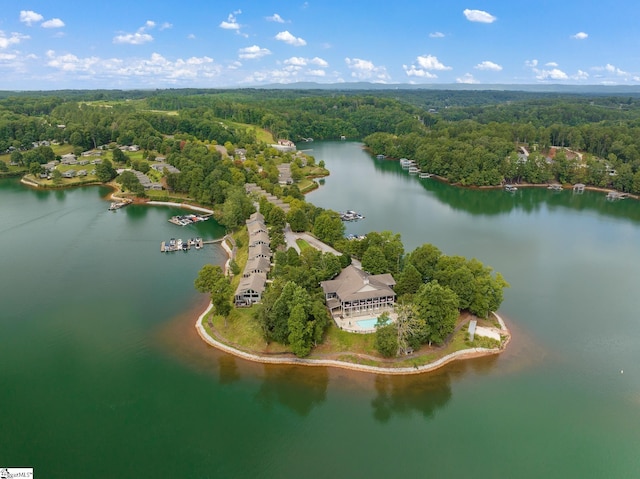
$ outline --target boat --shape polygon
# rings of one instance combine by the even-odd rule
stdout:
[[[419,178],[423,179],[430,178],[431,178],[432,174],[430,173],[422,172],[421,174],[420,172]]]
[[[508,184],[509,185],[505,185],[505,191],[510,192],[515,192],[519,189],[516,186]]]
[[[415,175],[419,173],[420,171],[420,169],[418,167],[412,166],[408,169],[409,174]]]
[[[174,224],[181,226],[186,226],[195,223],[208,220],[210,216],[197,215],[193,214],[186,215],[178,215],[171,217],[168,221]]]
[[[562,189],[562,185],[558,184],[550,184],[547,188],[547,189],[555,191],[561,191]]]
[[[197,237],[196,239],[195,237],[195,248],[197,249],[201,249],[203,245],[202,238]]]
[[[111,202],[111,203],[108,209],[109,210],[111,211],[119,209],[130,204],[132,200],[122,200],[124,201],[116,202]]]
[[[376,154],[376,159],[381,160],[382,160],[386,158],[386,156],[382,154],[378,154],[377,156]]]
[[[364,216],[364,215],[352,210],[347,210],[346,212],[340,213],[340,217],[342,221],[355,221],[366,218]]]

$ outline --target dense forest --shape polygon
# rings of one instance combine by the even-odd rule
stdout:
[[[417,161],[422,170],[462,185],[498,185],[504,182],[551,183],[582,183],[640,193],[640,149],[637,144],[640,131],[640,99],[637,95],[619,96],[502,91],[391,90],[359,91],[311,90],[190,90],[129,91],[66,91],[12,94],[0,93],[0,152],[15,148],[27,151],[35,141],[54,140],[87,149],[110,143],[134,144],[163,155],[176,154],[181,140],[193,140],[244,147],[256,143],[255,130],[245,127],[251,125],[268,130],[276,137],[295,141],[345,138],[363,140],[373,153],[393,158],[405,157]],[[179,162],[185,155],[174,156],[173,161]],[[526,150],[527,157],[517,155]]]

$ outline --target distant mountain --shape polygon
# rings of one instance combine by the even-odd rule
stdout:
[[[491,91],[512,91],[535,92],[592,94],[614,95],[623,94],[640,94],[640,85],[579,85],[557,84],[440,84],[388,84],[365,82],[326,83],[303,82],[296,83],[259,85],[250,87],[257,89],[307,90],[335,90],[339,91],[364,90],[430,90]]]

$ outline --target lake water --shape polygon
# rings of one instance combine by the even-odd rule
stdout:
[[[602,193],[573,194],[523,189],[513,195],[500,191],[462,190],[406,174],[395,162],[371,159],[356,142],[312,143],[315,158],[324,160],[333,174],[307,199],[322,207],[363,212],[367,219],[347,225],[350,234],[386,229],[401,233],[408,250],[429,241],[447,253],[474,256],[502,273],[511,284],[501,311],[515,337],[502,356],[455,363],[433,374],[400,378],[357,374],[326,368],[277,367],[248,363],[218,352],[199,341],[192,324],[207,300],[192,289],[198,269],[207,262],[222,263],[225,254],[215,245],[184,253],[160,254],[160,242],[171,237],[220,237],[224,231],[213,221],[182,228],[165,221],[180,210],[161,207],[130,206],[116,212],[106,212],[105,189],[93,187],[63,191],[33,191],[12,180],[0,181],[0,391],[0,466],[34,467],[40,477],[201,477],[266,478],[387,477],[398,475],[448,477],[635,477],[639,474],[640,348],[640,295],[640,203],[629,200],[609,204]]]

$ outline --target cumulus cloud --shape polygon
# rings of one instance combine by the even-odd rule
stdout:
[[[187,35],[187,39],[192,40],[196,39],[196,35],[192,33],[191,33]]]
[[[430,38],[444,38],[445,36],[445,34],[438,31],[428,34]]]
[[[295,46],[306,46],[306,41],[300,37],[296,37],[288,31],[284,31],[278,33],[275,37],[276,40],[282,41],[288,44]]]
[[[525,66],[532,68],[533,68],[537,67],[538,63],[538,60],[536,59],[532,59],[534,60],[526,60],[525,62]]]
[[[557,67],[559,66],[557,62],[548,62],[544,64],[546,65],[544,66],[551,67]]]
[[[28,39],[31,37],[14,32],[8,35],[3,31],[0,30],[0,49],[4,49],[9,47],[9,46],[17,44],[24,40]]]
[[[372,61],[356,58],[350,58],[345,58],[345,62],[351,71],[351,76],[360,80],[367,80],[372,79],[375,81],[383,82],[389,80],[390,78],[384,66],[375,66]]]
[[[579,69],[577,73],[574,77],[575,79],[580,80],[586,80],[589,78],[589,74],[587,72],[580,70]]]
[[[222,21],[219,25],[220,28],[231,30],[239,31],[241,27],[237,20],[236,16],[242,13],[242,10],[237,10],[229,14],[226,21]]]
[[[493,62],[489,61],[483,61],[475,66],[474,68],[479,70],[496,71],[500,71],[504,68],[502,66]]]
[[[431,73],[426,70],[418,68],[414,65],[406,66],[408,65],[403,65],[403,68],[407,76],[414,77],[433,79],[438,78],[436,74]]]
[[[20,13],[20,22],[24,23],[29,26],[30,26],[34,23],[40,22],[45,18],[40,14],[30,10],[21,10]]]
[[[281,23],[285,23],[285,21],[278,13],[274,13],[273,15],[266,17],[266,20],[272,22]]]
[[[123,34],[115,36],[113,39],[113,43],[118,44],[125,44],[138,45],[146,43],[153,41],[153,36],[147,33],[141,32],[137,32],[135,33]]]
[[[579,40],[583,40],[588,38],[588,34],[584,32],[579,32],[571,36],[571,38]]]
[[[239,57],[243,59],[258,59],[263,57],[272,53],[268,48],[262,48],[257,45],[254,45],[249,47],[243,48],[239,50]]]
[[[474,84],[479,83],[473,76],[473,75],[469,73],[466,73],[461,77],[456,78],[456,82],[462,84]]]
[[[541,80],[568,80],[569,76],[563,71],[557,68],[554,68],[550,70],[536,70],[536,79]]]
[[[438,60],[436,56],[430,55],[424,55],[416,57],[417,62],[419,66],[427,70],[451,70],[453,67],[446,66]]]
[[[328,67],[328,62],[321,58],[317,57],[310,59],[302,57],[292,57],[283,61],[287,65],[301,66],[314,65],[319,67],[324,68]]]
[[[65,24],[61,19],[57,18],[53,18],[42,23],[40,27],[47,28],[61,28],[65,26]]]
[[[170,60],[157,53],[153,53],[149,58],[125,60],[116,58],[105,59],[93,56],[82,58],[70,53],[59,54],[50,49],[46,54],[47,60],[46,65],[51,68],[63,73],[84,74],[94,78],[114,79],[124,81],[134,78],[144,83],[155,84],[164,82],[175,83],[182,81],[191,81],[197,78],[212,78],[220,75],[221,69],[210,57],[192,57],[185,59]]]
[[[464,9],[463,13],[467,19],[472,22],[488,23],[492,23],[498,19],[486,11],[478,10]]]
[[[154,39],[152,35],[146,32],[149,29],[153,29],[156,25],[154,21],[150,20],[147,20],[144,26],[140,27],[135,33],[125,33],[118,35],[113,38],[113,43],[118,44],[125,44],[138,45],[150,42]]]
[[[164,22],[159,28],[161,31],[167,29],[169,29],[173,27],[173,24],[172,24],[168,22]]]
[[[326,76],[326,72],[325,70],[317,69],[313,70],[313,69],[307,72],[308,75],[318,77],[322,77]]]

